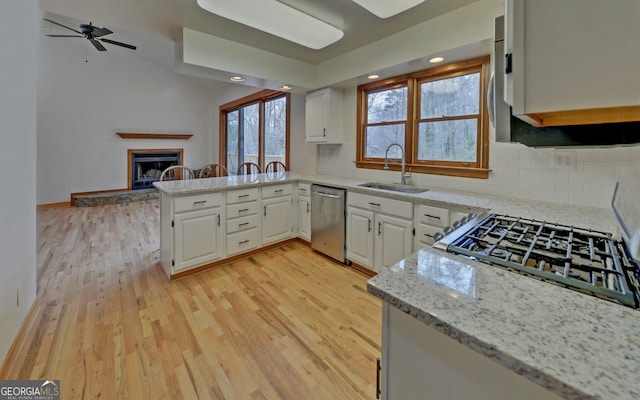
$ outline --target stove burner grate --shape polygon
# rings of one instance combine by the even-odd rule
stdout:
[[[636,268],[626,255],[623,246],[612,238],[611,234],[529,219],[518,218],[502,215],[490,215],[470,230],[453,240],[447,247],[447,251],[472,257],[490,264],[494,264],[559,284],[567,287],[637,308],[637,297],[626,280],[630,279],[632,288],[638,289],[637,279],[631,271]]]

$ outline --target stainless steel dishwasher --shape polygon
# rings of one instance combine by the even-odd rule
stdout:
[[[342,189],[319,185],[312,184],[311,189],[311,247],[316,250],[343,263],[347,262],[346,261],[345,240],[346,232],[345,214],[346,190]]]

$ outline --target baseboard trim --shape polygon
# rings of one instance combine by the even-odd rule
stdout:
[[[46,209],[55,208],[70,207],[72,203],[68,202],[61,202],[59,203],[55,203],[41,204],[36,206],[37,210],[41,210]]]
[[[374,271],[368,268],[358,264],[352,262],[351,267],[355,270],[369,277],[373,277],[377,275],[377,272]]]
[[[23,354],[23,350],[26,345],[30,343],[27,339],[31,334],[35,332],[34,328],[38,320],[40,306],[38,298],[36,298],[30,308],[16,336],[13,341],[11,346],[0,369],[0,380],[24,378],[17,375],[17,371],[12,370],[13,366],[16,365],[16,359],[18,354]]]
[[[233,256],[189,270],[172,275],[171,274],[170,280],[172,281],[196,274],[218,266],[225,265],[239,260],[244,259],[271,249],[277,248],[293,242],[299,241],[299,238],[292,238],[279,242],[240,254]]]

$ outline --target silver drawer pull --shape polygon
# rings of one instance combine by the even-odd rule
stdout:
[[[242,209],[238,210],[239,213],[244,212],[246,212],[250,210],[248,209],[244,208],[246,209]]]
[[[249,225],[249,222],[246,222],[238,224],[238,227],[245,226],[245,225]]]
[[[194,200],[193,205],[203,204],[207,202],[208,201],[204,200],[202,201],[195,201]]]
[[[238,246],[239,245],[245,244],[250,242],[250,240],[246,240],[238,242]]]
[[[380,207],[381,205],[382,204],[370,202],[368,203],[372,206]]]
[[[423,235],[430,238],[434,238],[434,236],[429,234],[424,233],[426,234]]]
[[[284,191],[284,189],[277,189],[279,190],[274,190],[274,193],[279,193]]]
[[[306,192],[308,190],[304,188],[299,188],[299,191],[304,192]]]
[[[245,194],[241,195],[238,195],[238,199],[239,198],[249,197],[249,194]]]
[[[442,218],[440,216],[436,216],[428,214],[425,214],[423,215],[429,218],[440,219]]]

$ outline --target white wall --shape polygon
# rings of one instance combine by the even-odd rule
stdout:
[[[202,84],[201,80],[175,73],[142,58],[134,51],[106,44],[107,52],[99,52],[85,41],[76,39],[50,38],[39,34],[38,101],[38,141],[37,145],[38,171],[38,205],[68,201],[70,192],[94,191],[127,188],[127,149],[154,148],[184,148],[184,165],[195,168],[217,160],[218,149],[217,132],[218,109],[215,94],[218,87],[224,91],[232,84],[220,83]],[[190,140],[123,140],[115,132],[190,133],[194,135]]]
[[[4,360],[18,330],[35,298],[36,290],[36,272],[35,249],[36,229],[35,224],[36,176],[36,78],[38,21],[36,0],[5,0],[0,5],[0,79],[0,132],[2,143],[0,150],[0,169],[4,171],[2,183],[4,189],[0,202],[0,252],[2,259],[0,266],[0,360]],[[17,287],[20,287],[19,306],[17,306]]]

